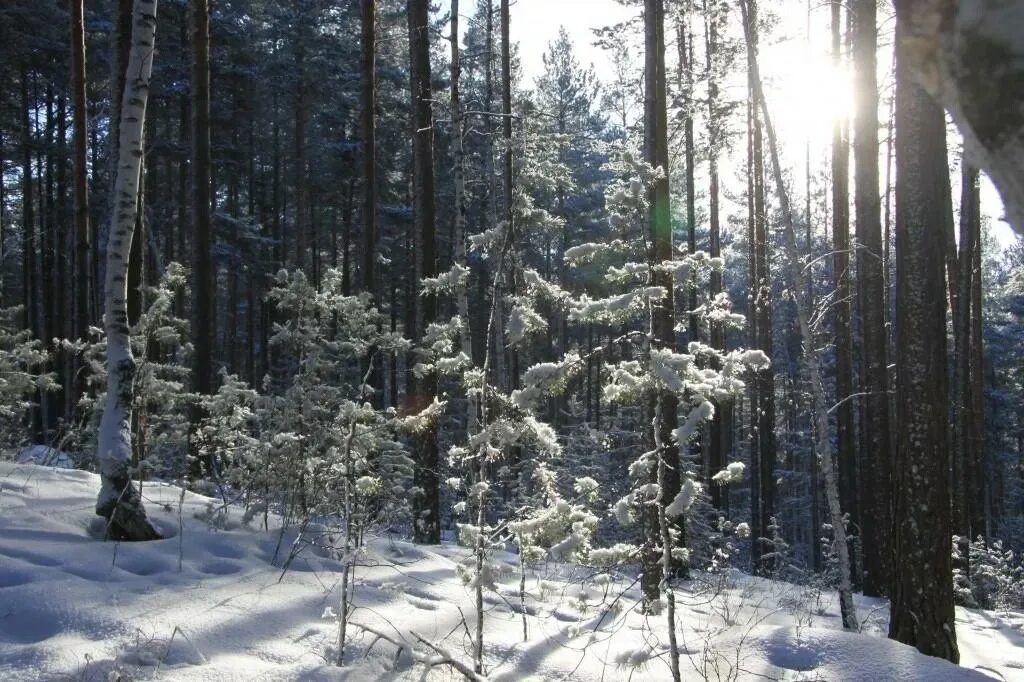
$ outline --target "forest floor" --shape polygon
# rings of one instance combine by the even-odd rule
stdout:
[[[356,570],[354,603],[344,667],[335,667],[341,563],[324,550],[308,547],[281,570],[296,535],[244,527],[240,509],[209,515],[219,502],[159,482],[145,485],[148,512],[167,539],[143,544],[103,542],[95,537],[103,531],[92,511],[99,477],[83,471],[0,462],[0,680],[342,680],[419,679],[426,669],[422,660],[440,657],[415,640],[416,634],[471,666],[469,635],[474,625],[473,593],[461,581],[456,568],[467,551],[456,546],[421,547],[386,538],[373,539]],[[735,571],[722,576],[699,576],[678,589],[682,679],[861,680],[1024,680],[1024,614],[957,609],[957,630],[963,666],[957,667],[886,639],[887,604],[882,600],[858,599],[863,634],[842,632],[836,595],[782,582],[755,579]],[[646,617],[636,611],[638,592],[628,575],[605,579],[577,567],[552,564],[527,576],[527,641],[523,641],[515,555],[495,557],[503,567],[496,592],[486,593],[486,672],[490,680],[591,680],[668,679],[664,617]],[[427,679],[462,679],[461,675],[444,665],[433,668]],[[392,640],[379,639],[361,626],[369,626]]]

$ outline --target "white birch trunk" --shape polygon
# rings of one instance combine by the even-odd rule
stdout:
[[[101,487],[96,508],[98,514],[108,519],[108,536],[113,539],[134,540],[157,539],[159,535],[148,521],[139,494],[133,486],[129,472],[131,453],[131,416],[135,362],[131,351],[127,310],[127,277],[131,247],[138,208],[138,193],[143,153],[143,132],[154,52],[157,0],[134,0],[132,23],[132,41],[121,105],[117,163],[114,186],[114,210],[111,217],[106,270],[104,324],[107,341],[107,392],[98,437],[98,455],[101,478]]]

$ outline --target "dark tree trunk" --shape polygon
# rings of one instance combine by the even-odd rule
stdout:
[[[375,0],[361,0],[361,54],[360,69],[361,79],[360,102],[361,110],[360,117],[362,141],[362,209],[363,231],[361,281],[363,291],[375,293],[375,270],[377,239],[376,140],[375,91],[376,87],[375,68]]]
[[[216,330],[214,316],[215,284],[212,257],[211,196],[209,17],[209,0],[192,0],[191,7],[192,85],[191,114],[192,269],[192,331],[193,347],[192,390],[198,395],[210,395],[213,390],[213,350]],[[193,475],[200,474],[199,465],[205,465],[209,474],[212,461],[200,462],[193,463]],[[197,423],[203,414],[197,407],[192,414],[193,423]]]
[[[897,445],[894,463],[894,563],[889,637],[916,647],[923,653],[957,662],[959,658],[955,632],[950,543],[951,536],[948,413],[947,404],[944,251],[941,229],[946,218],[942,200],[946,176],[945,117],[941,107],[910,77],[906,56],[900,46],[902,24],[897,25],[896,180],[897,404]]]
[[[429,53],[429,13],[427,0],[408,0],[408,15],[412,104],[413,115],[412,120],[414,204],[415,286],[424,278],[436,276],[435,209],[433,166],[433,123],[431,103],[432,98]],[[438,424],[432,420],[415,438],[414,449],[415,472],[413,481],[419,492],[414,499],[415,538],[418,543],[436,544],[440,541]],[[411,338],[420,338],[437,316],[436,296],[414,296],[418,306],[414,327],[410,332]],[[427,408],[437,395],[437,375],[430,375],[412,380],[413,394],[411,407],[417,412]]]
[[[887,366],[886,293],[879,187],[878,102],[876,68],[877,37],[875,0],[857,0],[852,9],[854,20],[854,59],[856,86],[854,121],[855,196],[857,252],[857,290],[860,319],[861,362],[860,366],[861,410],[860,500],[863,561],[862,587],[867,596],[880,596],[887,593],[891,573],[889,547],[891,539],[891,465]]]
[[[776,451],[774,381],[774,369],[770,367],[755,373],[756,410],[751,414],[754,433],[752,459],[755,480],[756,504],[752,501],[752,560],[756,572],[772,571],[774,561],[763,555],[774,550],[763,539],[772,536],[772,519],[774,515]],[[755,105],[751,110],[752,138],[753,240],[753,313],[756,347],[763,351],[770,359],[773,355],[773,338],[772,333],[770,259],[765,209],[765,179],[763,129],[758,109]],[[752,61],[757,51],[758,15],[756,2],[752,0],[748,3],[749,38],[752,43],[747,54]],[[753,63],[748,68],[754,74]]]
[[[71,40],[72,46],[72,75],[71,80],[73,104],[73,133],[74,137],[73,156],[74,230],[75,239],[73,325],[72,333],[75,339],[86,340],[90,321],[89,315],[91,242],[90,238],[87,172],[87,134],[86,65],[84,20],[84,0],[71,0],[72,18]],[[72,401],[75,405],[86,389],[86,377],[83,364],[76,359],[74,366],[75,380],[70,388],[73,396]]]
[[[847,122],[844,117],[837,117],[833,124],[832,149],[832,219],[833,241],[833,284],[835,292],[833,327],[836,361],[835,367],[837,444],[836,451],[839,473],[840,504],[842,509],[850,516],[849,537],[852,542],[860,526],[854,422],[852,334],[851,329],[851,292],[849,214],[849,145]],[[831,29],[833,66],[838,72],[842,59],[842,21],[840,0],[831,0]],[[859,582],[858,572],[851,566],[855,584]]]
[[[649,191],[648,227],[651,243],[648,260],[652,266],[672,259],[672,234],[669,187],[669,166],[664,33],[664,9],[661,0],[645,0],[644,142],[643,151],[646,162],[665,171]],[[649,607],[659,600],[662,577],[662,530],[659,525],[659,510],[672,501],[680,490],[680,471],[679,449],[673,434],[677,424],[678,399],[675,393],[661,389],[650,407],[656,412],[655,420],[659,434],[650,433],[651,441],[645,444],[648,450],[657,449],[659,458],[664,462],[662,487],[657,505],[644,505],[644,540],[641,587],[645,603]],[[650,323],[651,347],[672,350],[674,343],[674,315],[673,282],[671,273],[655,272],[652,285],[663,287],[667,293],[661,301],[651,302]],[[656,471],[652,471],[651,483],[658,483]]]
[[[720,46],[720,33],[724,19],[720,8],[714,3],[705,3],[704,10],[706,23],[706,66],[708,74],[708,116],[707,120],[708,134],[709,216],[709,255],[720,258],[721,252],[719,154],[722,140],[719,84],[717,74]],[[731,425],[724,402],[716,402],[714,415],[711,422],[708,442],[707,469],[711,476],[724,467],[727,454],[727,447]],[[710,346],[724,350],[725,334],[721,325],[711,322],[709,332]],[[722,275],[718,271],[711,273],[709,298],[713,299],[722,289]],[[712,501],[718,506],[722,505],[721,491],[712,491]]]
[[[966,543],[985,533],[984,486],[983,339],[981,335],[980,207],[979,202],[978,170],[965,162],[962,169],[962,185],[958,266],[959,271],[956,315],[954,319],[956,415],[955,440],[953,450],[954,526],[966,550]]]

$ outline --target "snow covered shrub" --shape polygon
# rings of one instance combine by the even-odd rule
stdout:
[[[682,545],[681,527],[703,490],[693,473],[685,470],[668,500],[662,491],[662,479],[666,472],[681,469],[680,465],[664,463],[662,453],[669,448],[684,448],[714,414],[714,403],[730,399],[744,387],[740,377],[749,368],[763,367],[768,361],[762,352],[741,350],[725,353],[698,342],[691,342],[683,352],[661,345],[651,334],[651,310],[670,294],[659,282],[672,281],[673,288],[686,289],[722,267],[721,259],[676,250],[671,261],[650,263],[645,240],[634,237],[643,234],[647,213],[647,189],[660,172],[637,160],[635,153],[619,150],[605,167],[617,177],[606,190],[606,208],[613,237],[605,242],[581,244],[568,249],[563,256],[569,268],[585,266],[604,272],[604,281],[578,296],[531,270],[524,271],[525,290],[516,300],[519,318],[535,320],[539,304],[564,313],[571,324],[612,326],[626,331],[591,353],[605,353],[615,347],[618,357],[607,360],[603,393],[608,405],[654,405],[660,396],[671,395],[678,403],[682,421],[667,437],[655,436],[655,449],[644,452],[629,465],[631,487],[613,506],[612,513],[623,525],[644,519],[648,526],[662,514],[672,546],[661,548],[676,566],[690,559],[688,548]],[[561,358],[532,365],[522,377],[521,388],[513,392],[512,400],[523,409],[534,409],[542,400],[574,390],[576,376],[586,367],[587,360],[576,349],[568,349]],[[693,311],[702,324],[738,325],[744,318],[732,313],[727,296],[723,295]],[[588,561],[603,564],[614,559],[634,560],[639,551],[620,544],[614,551],[591,550]],[[742,470],[735,466],[721,476],[742,476]],[[656,417],[653,425],[643,424],[639,428],[660,432]],[[537,324],[529,328],[537,332],[544,326]],[[650,527],[645,538],[652,545]]]
[[[30,330],[22,330],[15,319],[23,313],[22,307],[0,308],[0,450],[6,451],[25,444],[28,439],[26,412],[32,405],[38,391],[48,391],[56,388],[54,374],[44,371],[44,366],[49,357],[41,342],[34,338]]]
[[[955,596],[958,604],[971,608],[1010,610],[1024,607],[1024,566],[1012,550],[1004,549],[1002,541],[996,540],[988,542],[980,535],[969,546],[969,557],[963,557],[959,535],[953,537],[954,581]]]
[[[188,274],[183,266],[172,262],[166,268],[158,284],[143,291],[147,306],[131,330],[132,351],[137,365],[133,390],[133,467],[136,474],[170,478],[179,477],[185,472],[189,417],[192,396],[188,391],[191,346],[188,342],[188,322],[174,315],[174,300],[184,292]],[[70,426],[66,449],[88,451],[94,448],[106,392],[106,340],[101,329],[93,328],[90,332],[91,342],[63,341],[65,347],[82,356],[87,366],[89,390],[81,397],[79,405],[82,421]]]
[[[347,525],[355,523],[357,537],[371,520],[393,519],[406,513],[407,484],[413,465],[395,435],[405,425],[389,410],[378,410],[366,401],[368,368],[385,353],[404,351],[409,345],[400,336],[383,330],[389,326],[368,295],[345,296],[340,272],[332,269],[325,272],[318,290],[301,271],[280,271],[269,297],[280,313],[270,343],[286,370],[268,385],[273,391],[258,397],[236,381],[221,389],[244,401],[252,400],[251,414],[232,405],[230,394],[221,398],[225,407],[213,410],[206,426],[210,441],[226,452],[223,433],[233,423],[247,423],[254,431],[251,439],[236,435],[245,442],[228,458],[232,480],[247,482],[250,503],[256,508],[279,502],[287,519],[344,518]]]

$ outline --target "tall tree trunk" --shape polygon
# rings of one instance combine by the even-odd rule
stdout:
[[[308,86],[306,82],[305,49],[306,34],[304,17],[300,17],[297,22],[296,51],[295,61],[296,75],[296,85],[294,105],[295,203],[295,218],[294,222],[295,240],[295,268],[309,275],[310,271],[307,258],[309,225],[308,220],[309,190],[307,160],[308,143],[307,134]]]
[[[361,276],[361,290],[371,294],[374,301],[379,303],[380,297],[375,273],[378,239],[377,205],[378,199],[376,169],[376,66],[376,0],[361,0],[361,42],[360,65],[361,78],[360,101],[360,121],[362,140],[362,218],[363,222]],[[373,362],[369,384],[374,389],[374,404],[383,405],[383,384],[382,363]],[[367,355],[367,362],[372,362],[376,352],[372,350]],[[346,251],[345,260],[347,272],[348,255]],[[350,215],[350,208],[346,208],[346,215]]]
[[[756,572],[771,571],[775,562],[764,554],[774,553],[774,548],[767,546],[765,539],[771,538],[774,513],[776,453],[774,381],[774,370],[771,366],[757,372],[754,379],[754,392],[756,396],[756,407],[751,416],[754,433],[752,459],[757,504],[752,503],[752,560]],[[773,354],[773,343],[771,305],[771,280],[769,268],[769,255],[770,247],[766,221],[764,151],[762,121],[755,104],[751,111],[752,144],[751,153],[751,175],[753,195],[753,242],[751,246],[753,259],[753,315],[755,334],[754,345],[771,358]],[[748,14],[746,21],[748,39],[751,43],[748,50],[748,69],[753,80],[754,64],[758,48],[758,10],[755,0],[748,0],[746,7]]]
[[[918,648],[923,654],[959,661],[955,631],[950,542],[951,537],[946,336],[946,312],[943,241],[941,230],[946,221],[943,184],[947,185],[944,112],[909,75],[903,22],[897,23],[896,182],[896,294],[897,445],[894,462],[894,498],[893,577],[889,637]]]
[[[687,241],[688,253],[693,254],[696,250],[696,211],[695,180],[696,150],[694,136],[694,114],[695,100],[693,96],[694,76],[693,38],[689,17],[684,11],[679,14],[676,27],[679,67],[682,72],[679,79],[679,86],[684,98],[684,145],[685,179]],[[689,314],[689,341],[699,341],[698,317],[696,314]],[[696,287],[690,287],[687,303],[689,311],[694,311],[697,306],[697,296]],[[717,485],[712,492],[713,501],[720,496]],[[714,505],[720,507],[720,501]]]
[[[467,207],[465,185],[465,166],[464,121],[460,92],[461,65],[459,19],[459,0],[451,0],[451,29],[450,42],[451,46],[450,101],[452,120],[454,203],[454,227],[453,234],[455,264],[467,267],[466,236],[466,221]],[[467,358],[473,358],[472,341],[467,283],[457,292],[457,310],[460,321],[460,348]],[[476,431],[477,408],[474,396],[467,394],[466,419],[467,433],[471,435]]]
[[[429,53],[429,21],[428,0],[408,0],[407,6],[410,49],[410,69],[413,115],[412,120],[414,191],[414,228],[416,287],[423,278],[436,276],[435,211],[433,166],[433,123],[431,103],[432,98]],[[414,452],[415,469],[414,478],[417,494],[414,499],[415,538],[418,543],[437,544],[440,540],[438,423],[432,419],[415,437]],[[418,307],[412,338],[421,338],[437,316],[436,295],[415,296]],[[420,411],[431,405],[437,394],[437,376],[433,373],[413,380],[413,410]]]
[[[858,305],[860,313],[860,342],[861,350],[860,383],[862,393],[860,473],[861,533],[863,557],[862,587],[867,596],[880,596],[887,593],[891,573],[889,548],[891,537],[891,464],[887,367],[886,292],[884,265],[884,249],[880,216],[878,118],[876,0],[856,0],[853,7],[855,88],[854,134],[857,288]]]
[[[706,24],[706,65],[708,81],[708,96],[707,105],[709,197],[709,254],[713,257],[719,257],[721,253],[719,153],[722,140],[718,70],[720,32],[724,19],[721,9],[716,2],[709,3],[705,0],[704,11]],[[731,425],[724,402],[716,401],[714,414],[710,427],[707,470],[712,473],[720,471],[725,465],[727,446]],[[721,324],[710,322],[709,341],[711,346],[718,349],[725,349],[725,334]],[[713,299],[722,289],[722,274],[716,271],[711,274],[709,299]]]
[[[377,242],[376,140],[375,10],[376,0],[361,0],[361,49],[360,72],[361,78],[360,101],[360,119],[362,142],[362,219],[363,223],[361,289],[375,295],[375,269]]]
[[[511,99],[512,85],[510,26],[510,15],[509,0],[500,0],[501,28],[502,47],[501,51],[502,125],[502,135],[504,143],[503,175],[504,217],[508,224],[509,235],[514,246],[517,237],[513,207],[513,180],[512,111]],[[513,346],[509,351],[509,363],[508,368],[510,381],[508,385],[511,390],[519,387],[518,350]],[[498,332],[496,339],[499,349],[499,354],[503,354],[504,339],[503,326],[506,317],[503,313],[498,319],[495,327]],[[516,295],[517,283],[513,276],[511,281],[506,284],[512,294]]]
[[[131,423],[134,377],[136,366],[130,345],[127,311],[127,274],[138,205],[138,192],[143,144],[143,132],[154,52],[157,3],[153,0],[135,0],[131,48],[126,73],[132,75],[125,82],[120,114],[117,169],[113,190],[117,208],[111,218],[107,263],[104,325],[107,339],[107,393],[99,430],[97,450],[101,477],[101,486],[95,512],[108,520],[107,537],[120,540],[154,540],[160,536],[148,520],[138,492],[130,479],[129,462],[132,454]]]
[[[211,194],[209,21],[209,0],[191,0],[192,87],[191,119],[192,265],[191,282],[192,334],[193,346],[192,391],[199,395],[210,395],[213,390],[213,352],[216,330],[214,316],[215,283],[212,259]],[[197,458],[193,463],[192,472],[194,476],[203,474],[199,466],[205,466],[207,475],[211,474],[211,461],[200,462]],[[195,425],[202,416],[201,409],[197,405],[192,412],[192,420]]]
[[[827,404],[823,386],[823,378],[807,311],[812,307],[814,301],[801,301],[798,296],[794,300],[803,346],[803,356],[814,401],[815,446],[818,462],[825,481],[825,496],[832,526],[838,560],[840,608],[844,629],[858,631],[859,627],[850,576],[850,563],[844,522],[839,500],[837,476],[835,470]],[[785,263],[790,287],[797,288],[803,279],[795,232],[794,217],[779,157],[779,146],[771,120],[759,71],[755,41],[751,35],[753,26],[747,0],[742,0],[741,5],[754,93],[762,114],[771,158],[772,172],[784,228]]]
[[[22,155],[22,275],[22,328],[27,329],[35,329],[35,309],[33,291],[35,272],[35,218],[34,211],[32,157],[33,139],[33,130],[30,117],[31,100],[29,94],[29,82],[30,76],[27,67],[23,67],[21,71]]]
[[[851,540],[860,524],[858,498],[856,450],[854,440],[854,413],[852,360],[850,247],[849,228],[849,141],[847,135],[847,122],[844,116],[837,116],[833,125],[831,166],[832,170],[833,283],[835,300],[832,305],[834,342],[836,355],[835,367],[837,443],[837,455],[841,506],[849,516]],[[840,0],[831,0],[832,67],[838,72],[842,62],[842,21]],[[853,569],[854,583],[858,582],[857,570]]]
[[[959,273],[957,280],[959,287],[957,313],[954,319],[954,350],[956,421],[953,457],[954,528],[961,537],[964,550],[968,542],[985,533],[983,481],[984,418],[983,409],[983,339],[981,335],[980,282],[980,218],[978,170],[965,161],[962,168],[962,185],[958,263]]]
[[[73,103],[73,182],[74,204],[74,270],[75,274],[72,322],[72,336],[80,340],[86,340],[90,321],[89,310],[90,288],[90,259],[92,246],[90,238],[87,170],[87,134],[86,63],[84,19],[84,0],[71,0],[72,18],[71,38],[72,50],[72,65],[71,84]],[[70,388],[72,395],[72,405],[77,405],[78,399],[86,390],[85,365],[77,358],[73,364],[74,380]]]
[[[669,160],[667,134],[666,82],[664,34],[664,9],[662,0],[644,0],[645,51],[644,90],[644,161],[664,171],[649,191],[648,234],[651,246],[648,255],[652,273],[651,284],[665,288],[666,294],[660,301],[650,303],[650,336],[652,348],[672,349],[674,342],[674,303],[672,274],[654,270],[655,265],[672,259],[672,235],[669,182]],[[643,526],[645,531],[641,586],[645,605],[650,609],[657,602],[667,573],[671,568],[662,565],[663,507],[674,499],[680,488],[680,473],[679,448],[672,435],[677,425],[678,399],[674,392],[663,390],[651,398],[655,424],[647,447],[657,452],[659,464],[651,470],[652,480],[647,482],[661,484],[660,495],[656,505],[645,505]]]

